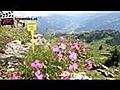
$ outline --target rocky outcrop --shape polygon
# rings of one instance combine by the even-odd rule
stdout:
[[[15,41],[12,41],[6,44],[8,45],[4,46],[6,47],[6,49],[4,53],[0,53],[0,60],[3,61],[7,61],[5,62],[12,61],[18,61],[22,58],[28,53],[31,48],[31,44],[32,46],[31,42],[23,43],[22,42],[18,40],[13,40]],[[36,46],[40,45],[44,45],[46,41],[45,40],[42,36],[43,35],[37,34],[33,37],[35,37],[35,44]]]
[[[74,73],[70,73],[67,71],[62,71],[64,72],[60,75],[59,75],[61,79],[68,80],[92,80],[92,78],[88,77],[85,72]],[[68,79],[65,79],[66,78]]]
[[[92,80],[92,78],[88,77],[85,72],[80,72],[78,73],[73,73],[71,78],[69,79],[72,80]]]

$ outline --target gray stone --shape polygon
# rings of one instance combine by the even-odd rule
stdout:
[[[100,66],[104,69],[110,70],[109,69],[107,66],[103,65]]]
[[[85,72],[80,72],[78,73],[72,73],[72,78],[71,76],[70,80],[92,80],[92,78],[88,77]]]
[[[105,76],[106,78],[108,76],[107,72],[101,69],[97,69],[97,70],[100,74]]]
[[[113,74],[109,72],[108,71],[108,76],[113,77],[114,77],[114,74]]]
[[[105,78],[105,80],[116,80],[113,78],[107,78],[109,77]]]

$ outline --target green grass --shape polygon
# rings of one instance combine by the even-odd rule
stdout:
[[[50,79],[54,80],[55,79],[56,79],[59,74],[63,71],[66,70],[68,71],[68,67],[67,65],[71,63],[69,59],[65,56],[67,56],[66,51],[67,53],[67,50],[63,52],[65,52],[64,59],[60,62],[59,63],[56,57],[54,61],[52,58],[52,56],[56,56],[56,53],[52,52],[50,47],[49,47],[47,43],[48,43],[52,46],[56,44],[61,43],[58,38],[53,35],[46,35],[45,37],[47,41],[47,42],[45,45],[41,46],[35,46],[35,54],[34,52],[33,54],[31,49],[26,56],[22,60],[22,64],[20,68],[16,68],[16,71],[20,71],[21,72],[21,76],[20,79],[36,79],[32,72],[36,69],[31,68],[31,63],[35,60],[40,60],[41,63],[44,63],[47,68],[41,69],[42,73],[45,74],[47,74],[46,73],[50,75]],[[7,43],[15,39],[20,40],[26,42],[31,39],[30,36],[30,34],[26,31],[28,30],[18,30],[8,29],[4,27],[0,28],[0,43],[1,47],[4,47],[6,43]],[[111,48],[111,46],[106,45],[105,42],[107,38],[97,41],[95,41],[89,44],[89,57],[93,57],[96,64],[97,63],[104,63],[107,58],[105,56],[99,55],[102,53],[109,53]],[[86,72],[87,76],[92,77],[94,79],[104,79],[105,77],[99,74],[94,70],[87,70],[87,68],[85,66],[85,60],[88,58],[80,58],[78,62],[77,62],[79,66],[79,70],[75,72],[77,72],[81,71]],[[66,42],[75,41],[75,39],[71,34],[70,37],[66,38]],[[120,74],[116,74],[115,77],[116,79],[120,79]],[[103,49],[101,50],[99,50],[99,46],[102,44],[103,45]],[[120,67],[110,67],[111,69],[115,68],[119,70],[120,70]],[[61,69],[59,68],[58,67],[58,66],[62,68]]]
[[[18,29],[20,30],[10,29],[7,28],[2,26],[0,29],[0,43],[1,47],[3,47],[9,42],[16,39],[21,41],[26,42],[30,39],[30,35],[29,32],[26,32],[28,31],[23,29],[23,30]]]

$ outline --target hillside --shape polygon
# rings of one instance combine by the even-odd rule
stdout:
[[[109,51],[114,50],[114,47],[106,44],[105,41],[108,39],[107,36],[112,36],[116,35],[116,31],[110,30],[106,31],[106,30],[93,32],[89,33],[87,37],[91,37],[92,38],[91,42],[87,43],[82,41],[82,40],[78,41],[76,38],[76,35],[72,34],[68,34],[64,35],[60,34],[45,34],[44,36],[38,35],[40,34],[35,34],[34,39],[35,37],[35,53],[32,53],[31,46],[31,41],[30,43],[31,37],[27,30],[21,29],[17,29],[1,27],[0,30],[0,46],[2,46],[3,53],[0,52],[0,57],[2,57],[6,54],[7,56],[3,58],[0,58],[0,69],[1,67],[0,75],[0,79],[3,80],[37,80],[35,79],[42,80],[119,80],[120,78],[120,72],[119,74],[120,67],[112,66],[110,67],[104,66],[105,61],[107,61],[108,57],[106,56],[111,55]],[[96,39],[96,34],[97,33],[101,36]],[[102,43],[102,47],[100,51],[99,48]],[[120,55],[119,51],[118,53],[117,51],[117,55]],[[82,33],[86,35],[88,34],[86,33]],[[18,56],[22,54],[22,57]]]
[[[120,32],[116,30],[98,30],[90,32],[82,33],[79,35],[78,33],[77,38],[80,39],[85,39],[87,43],[90,43],[94,41],[98,41],[106,38],[106,42],[105,43],[109,45],[113,45],[111,46],[116,45],[120,45],[120,38],[119,40],[120,36]]]
[[[38,17],[38,25],[37,32],[42,33],[53,32],[70,33],[77,33],[81,32],[99,30],[104,30],[109,29],[118,30],[119,32],[120,28],[120,13],[116,13],[112,12],[113,13],[89,13],[82,15],[84,14],[68,15],[51,15],[42,17]]]

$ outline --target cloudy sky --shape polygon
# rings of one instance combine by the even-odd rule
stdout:
[[[83,13],[109,13],[114,12],[112,11],[13,11],[14,16],[18,16],[25,17],[30,16],[28,17],[33,16],[45,16],[54,14],[57,15],[55,14],[62,15],[72,15],[76,14],[80,13],[78,14]],[[120,13],[120,11],[114,11],[115,12],[119,13],[118,12]],[[5,12],[9,12],[7,11],[2,11]]]

